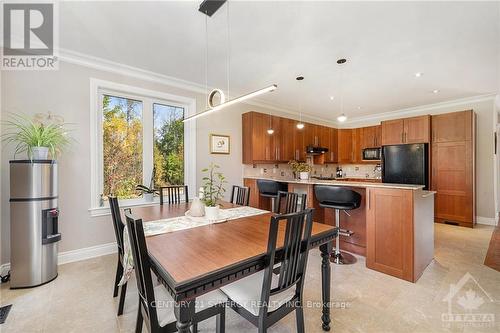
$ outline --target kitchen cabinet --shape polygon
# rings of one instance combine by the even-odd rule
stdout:
[[[412,144],[413,143],[430,143],[430,131],[431,119],[429,115],[422,116],[400,119],[386,121],[382,121],[381,127],[382,145]]]
[[[305,146],[304,142],[305,132],[305,128],[301,129],[297,129],[295,126],[295,128],[292,135],[294,142],[294,155],[293,159],[299,161],[305,161],[306,159]]]
[[[271,210],[271,203],[269,199],[269,198],[260,196],[258,188],[256,179],[248,178],[244,178],[243,181],[244,186],[248,187],[250,188],[249,205],[251,207],[267,210]]]
[[[475,135],[474,131],[475,125],[475,116],[473,111],[458,112],[433,116],[432,123],[433,142],[432,147],[432,175],[431,179],[432,189],[437,191],[435,205],[435,222],[455,224],[467,227],[473,227],[476,221],[475,178]]]
[[[333,128],[328,128],[329,136],[329,142],[327,146],[325,147],[329,149],[325,157],[325,163],[337,163],[338,161],[338,136],[337,129]]]
[[[353,163],[353,129],[338,129],[337,133],[338,139],[337,145],[338,147],[338,158],[337,163]]]
[[[273,141],[267,132],[270,122],[270,115],[253,112],[242,114],[242,132],[243,154],[243,164],[252,164],[260,162],[265,163],[269,163],[275,155],[271,152],[274,150],[272,146]]]
[[[300,144],[295,150],[295,141],[293,133],[300,131],[296,127],[296,122],[292,119],[276,117],[276,123],[279,123],[279,127],[278,131],[273,134],[275,140],[279,141],[279,144],[277,154],[277,160],[285,163],[291,160],[295,159],[296,150],[303,151],[303,144]]]
[[[373,126],[365,127],[361,129],[361,139],[360,141],[361,145],[361,149],[372,148],[380,147],[381,145],[381,125],[376,125],[378,126]]]
[[[352,129],[352,139],[353,137],[352,148],[353,152],[352,163],[361,164],[363,163],[362,154],[362,149],[363,129],[361,128],[355,128],[357,129]]]

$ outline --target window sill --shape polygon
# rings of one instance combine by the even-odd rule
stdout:
[[[154,201],[150,202],[142,201],[128,202],[120,203],[120,209],[123,209],[135,207],[144,207],[158,205],[159,203],[159,198],[155,197]],[[88,211],[91,217],[93,217],[106,216],[111,215],[110,210],[108,205],[105,205],[107,206],[90,208],[89,207]]]

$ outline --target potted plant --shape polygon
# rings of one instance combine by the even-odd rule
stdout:
[[[225,192],[224,184],[227,183],[223,174],[217,171],[220,167],[212,162],[209,167],[201,170],[208,175],[202,178],[203,196],[202,201],[205,205],[205,215],[208,220],[217,220],[219,216],[219,206],[217,202],[222,199]]]
[[[3,141],[8,144],[12,143],[16,144],[14,156],[20,153],[26,152],[30,160],[48,160],[49,154],[54,160],[57,156],[70,141],[67,135],[67,132],[64,127],[65,123],[44,123],[32,120],[25,115],[11,114],[10,119],[3,121],[5,128],[5,133],[1,136]]]
[[[312,169],[310,165],[306,163],[298,162],[294,160],[293,160],[288,163],[291,167],[294,173],[299,175],[299,179],[304,180],[310,179],[309,178],[309,173],[310,173]]]
[[[146,202],[153,202],[155,193],[158,193],[154,188],[145,186],[146,185],[137,185],[136,188],[137,191],[141,192],[142,195]]]

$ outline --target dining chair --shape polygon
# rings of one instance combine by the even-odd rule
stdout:
[[[303,289],[311,237],[313,209],[309,208],[297,213],[271,216],[267,251],[264,270],[220,288],[230,298],[228,303],[231,308],[258,328],[259,333],[267,332],[268,328],[291,312],[296,311],[297,332],[304,333],[303,294]],[[279,275],[273,274],[273,268],[276,257],[282,258]],[[278,233],[283,235],[283,245],[278,243]],[[287,223],[284,227],[280,228],[280,223]]]
[[[139,296],[139,306],[137,316],[136,329],[136,333],[141,333],[144,322],[150,333],[170,333],[177,332],[176,319],[174,312],[174,300],[165,287],[161,284],[154,287],[151,274],[151,265],[145,238],[142,219],[139,219],[133,216],[130,210],[126,210],[125,214],[131,250],[134,262],[134,267]],[[192,331],[196,332],[198,323],[216,315],[216,333],[224,333],[225,329],[225,308],[227,300],[227,296],[218,289],[216,289],[201,296],[196,299],[195,312],[192,323],[193,324]]]
[[[118,253],[118,257],[116,273],[113,293],[113,297],[117,297],[120,288],[120,295],[117,315],[119,316],[123,314],[123,310],[127,286],[127,283],[125,283],[120,287],[118,285],[123,274],[124,269],[123,264],[124,249],[123,244],[123,235],[124,225],[121,218],[118,200],[116,196],[108,196],[109,205],[111,213],[117,246]]]
[[[184,197],[184,201],[187,202],[189,201],[188,192],[188,185],[171,185],[169,186],[164,186],[159,188],[160,201],[160,205],[163,205],[165,201],[165,195],[167,198],[167,204],[180,203],[182,200],[183,195]]]
[[[248,206],[249,204],[250,192],[250,188],[245,186],[241,186],[233,185],[231,193],[230,201],[231,203],[243,206]]]
[[[287,214],[296,212],[304,210],[306,208],[306,204],[307,194],[300,194],[292,192],[278,191],[276,203],[274,212],[280,214]]]

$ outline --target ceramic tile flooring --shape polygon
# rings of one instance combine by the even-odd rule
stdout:
[[[367,269],[363,258],[351,266],[332,266],[332,298],[335,303],[332,311],[332,332],[425,332],[500,332],[500,273],[483,264],[493,228],[485,226],[470,229],[446,225],[436,225],[436,242],[435,261],[429,266],[416,285]],[[110,255],[60,266],[59,277],[51,283],[34,289],[10,290],[6,283],[0,287],[0,305],[14,304],[6,323],[0,326],[0,332],[134,332],[137,304],[135,281],[131,281],[127,294],[124,316],[116,317],[118,298],[111,298],[116,256]],[[320,251],[314,250],[310,256],[305,294],[305,300],[310,302],[312,306],[305,309],[306,332],[321,332],[320,319],[321,309],[313,305],[321,299]],[[441,315],[449,311],[448,303],[443,300],[450,291],[450,285],[460,283],[450,305],[451,314],[484,314],[475,322],[453,322],[448,328]],[[226,332],[257,332],[255,328],[229,309],[226,321]],[[293,313],[271,328],[268,332],[295,332],[295,318]],[[200,332],[213,332],[214,318],[200,324]]]

